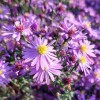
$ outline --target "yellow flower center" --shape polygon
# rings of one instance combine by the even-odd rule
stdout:
[[[86,59],[83,55],[80,59],[80,61],[82,64],[86,63]]]
[[[2,13],[2,9],[0,7],[0,15]]]
[[[42,55],[42,54],[46,54],[47,50],[47,46],[43,45],[40,45],[37,49],[38,53]]]
[[[82,52],[86,52],[87,50],[87,46],[86,45],[82,45],[81,47],[80,45],[80,48]]]
[[[91,23],[89,22],[85,22],[86,27],[89,28],[91,27]]]
[[[62,45],[65,47],[66,47],[67,43],[66,42]]]
[[[46,68],[45,66],[43,70],[46,72],[47,70],[47,66]]]
[[[2,70],[0,70],[0,75],[2,75]]]
[[[97,78],[99,78],[99,74],[96,72],[95,71],[94,76]]]

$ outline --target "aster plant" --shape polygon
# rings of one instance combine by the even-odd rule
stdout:
[[[0,5],[0,88],[0,99],[5,100],[5,99],[20,100],[79,100],[99,100],[100,98],[100,49],[99,51],[100,45],[100,37],[99,33],[100,29],[100,15],[99,10],[100,12],[99,4],[100,4],[99,0],[94,0],[96,1],[90,0],[68,0],[70,1],[64,0],[25,0],[1,0]],[[95,7],[92,5],[95,4]]]
[[[2,87],[3,85],[3,87],[7,85],[9,82],[10,81],[11,81],[10,75],[11,73],[11,69],[12,68],[8,67],[7,63],[5,63],[2,61],[0,61],[0,83]]]

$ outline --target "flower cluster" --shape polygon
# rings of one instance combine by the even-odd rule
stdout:
[[[100,98],[98,94],[100,90],[100,42],[100,9],[99,4],[100,4],[99,0],[68,0],[70,1],[62,0],[7,0],[3,0],[0,4],[0,86],[6,86],[7,90],[14,92],[12,94],[8,92],[9,95],[15,97],[10,97],[18,100],[23,99],[27,99],[44,100],[49,100],[48,96],[51,100],[72,100],[70,99],[77,100],[99,100]],[[20,95],[18,98],[14,95]],[[0,97],[1,99],[1,92]]]
[[[9,83],[9,81],[11,81],[10,75],[11,73],[11,68],[7,66],[7,63],[5,63],[2,61],[0,61],[0,85],[4,86],[3,87]]]
[[[55,42],[53,41],[48,44],[47,42],[48,42],[47,40],[42,38],[42,40],[39,36],[39,38],[35,37],[34,41],[31,40],[30,42],[29,40],[30,44],[26,44],[27,48],[24,48],[23,53],[24,56],[23,57],[25,60],[25,62],[30,62],[31,60],[31,65],[32,67],[30,71],[31,71],[30,74],[36,74],[32,77],[39,83],[44,83],[44,82],[48,84],[50,83],[50,81],[49,76],[53,82],[54,81],[54,77],[53,74],[56,75],[60,76],[61,72],[58,70],[62,68],[60,63],[59,62],[59,61],[54,53],[56,51],[53,48],[52,44]]]

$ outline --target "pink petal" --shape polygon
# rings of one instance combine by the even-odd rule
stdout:
[[[42,72],[40,77],[40,81],[43,82],[44,78],[44,72]]]
[[[48,73],[52,81],[54,81],[55,80],[53,75],[49,72]]]
[[[37,63],[38,59],[38,55],[37,57],[34,57],[36,58],[32,61],[31,66],[33,66]]]

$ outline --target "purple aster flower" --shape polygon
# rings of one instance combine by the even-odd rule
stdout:
[[[10,14],[10,11],[8,7],[6,6],[2,6],[4,5],[0,6],[0,18],[3,19],[8,19]]]
[[[21,37],[21,35],[26,36],[28,36],[32,34],[31,27],[31,26],[33,23],[33,18],[30,18],[31,16],[27,18],[21,17],[23,16],[19,16],[15,22],[14,25],[11,25],[9,26],[10,25],[4,26],[3,25],[2,34],[3,32],[2,36],[6,37],[13,36],[11,37],[17,40],[15,41],[19,41]]]
[[[90,72],[90,70],[93,69],[89,66],[94,63],[93,62],[88,56],[84,56],[80,54],[78,54],[79,61],[79,65],[81,68],[81,69],[85,74],[86,77]]]
[[[87,19],[82,19],[85,17],[82,18],[80,15],[78,18],[79,22],[77,22],[77,26],[78,24],[79,26],[84,28],[89,29],[91,28],[91,22]]]
[[[77,22],[77,26],[87,30],[89,32],[89,36],[92,37],[93,37],[97,38],[98,36],[98,32],[99,34],[98,30],[94,30],[91,25],[91,21],[89,20],[82,19],[80,16],[78,18],[79,22]],[[85,17],[86,17],[86,16],[85,15]]]
[[[100,68],[96,68],[98,69],[95,69],[94,74],[95,79],[98,83],[99,80],[100,83]]]
[[[37,37],[36,36],[34,41],[31,40],[30,42],[29,40],[30,44],[26,44],[27,48],[24,48],[23,56],[24,54],[23,58],[25,59],[25,62],[29,62],[32,61],[31,64],[31,66],[35,66],[37,71],[40,67],[44,70],[45,67],[49,68],[49,64],[56,60],[58,60],[56,57],[55,53],[54,55],[55,51],[53,48],[53,46],[50,46],[55,42],[53,41],[48,44],[48,43],[47,39],[42,38],[42,40],[39,36],[39,38]]]
[[[91,72],[91,74],[87,77],[90,85],[91,82],[91,84],[95,83],[96,85],[100,86],[100,68],[99,68],[96,66],[95,70]]]
[[[85,91],[84,90],[82,91],[76,90],[78,91],[75,91],[77,95],[77,100],[85,100]]]
[[[89,13],[89,15],[95,17],[96,13],[94,9],[90,7],[89,6],[87,10],[87,7],[83,10],[87,13]]]
[[[10,79],[11,68],[7,66],[7,63],[5,63],[2,61],[0,61],[0,85],[4,87],[5,85],[9,83]]]
[[[19,60],[14,63],[14,68],[17,75],[25,75],[28,69],[28,65],[23,62],[22,60]]]
[[[60,69],[62,69],[62,67],[58,62],[54,62],[49,65],[48,64],[49,68],[48,68],[45,66],[43,71],[41,68],[37,70],[35,69],[37,68],[33,67],[29,70],[31,71],[30,74],[31,75],[33,75],[34,73],[33,80],[34,78],[36,82],[40,84],[50,84],[50,80],[55,81],[53,74],[54,75],[60,76],[61,72]]]
[[[14,49],[15,43],[16,42],[11,39],[12,38],[7,39],[9,38],[4,38],[4,42],[6,43],[6,49],[9,50],[13,51]]]
[[[67,6],[64,4],[63,3],[59,3],[56,8],[57,8],[57,10],[58,14],[65,16],[64,15],[66,14],[66,10]]]
[[[80,41],[79,42],[79,52],[83,54],[84,55],[88,55],[92,57],[95,57],[94,50],[93,50],[95,46],[96,45],[90,45],[90,42],[88,40],[84,40],[84,42]]]
[[[71,38],[71,42],[72,40],[75,44],[75,42],[85,38],[87,37],[81,32],[82,31],[78,29],[79,27],[78,28],[76,23],[78,22],[74,21],[75,20],[73,17],[73,20],[68,18],[69,17],[67,17],[63,19],[65,20],[61,22],[61,25],[56,25],[58,24],[53,23],[53,26],[60,29],[62,32],[60,32],[60,35],[65,38]]]

